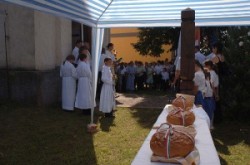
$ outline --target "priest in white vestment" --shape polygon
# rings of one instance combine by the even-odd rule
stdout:
[[[74,55],[69,55],[63,63],[60,68],[60,75],[62,78],[62,109],[65,110],[72,111],[74,110],[74,106],[76,89],[76,83],[77,75],[76,70],[73,64],[75,60],[75,59]]]
[[[92,74],[90,68],[90,67],[87,62],[87,55],[83,54],[80,54],[79,57],[80,60],[76,69],[77,70],[78,80],[78,87],[76,96],[75,107],[80,109],[84,111],[82,112],[87,115],[90,115],[91,111],[92,103],[96,100],[92,100],[92,81]]]
[[[105,66],[104,64],[102,71],[102,75],[101,79],[103,82],[102,88],[101,91],[100,101],[99,110],[104,113],[105,113],[105,117],[113,117],[113,111],[115,108],[115,100],[114,93],[115,95],[114,88],[114,84],[113,75],[111,71],[112,61],[112,59],[110,58],[105,58],[104,61]]]

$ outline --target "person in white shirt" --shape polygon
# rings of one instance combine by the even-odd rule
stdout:
[[[212,61],[213,58],[217,56],[212,52],[211,54],[210,52],[210,54],[206,56],[206,60],[208,60]]]
[[[95,106],[95,100],[92,100],[92,74],[89,66],[87,63],[87,55],[83,54],[80,54],[79,57],[79,63],[76,69],[77,70],[78,80],[78,87],[76,96],[75,107],[80,109],[83,110],[83,114],[88,115],[92,114],[91,113],[91,109],[94,103]]]
[[[213,91],[213,86],[212,86],[210,73],[209,71],[205,71],[206,85],[206,91],[204,97],[205,104],[204,109],[207,113],[209,117],[211,122],[210,122],[211,124],[210,125],[212,126],[212,122],[213,116],[215,109],[215,103]]]
[[[156,89],[160,89],[161,81],[161,73],[163,68],[160,61],[158,61],[154,68],[154,74],[155,72],[154,79],[154,85]]]
[[[60,68],[60,75],[62,78],[62,109],[64,110],[73,111],[74,109],[75,96],[76,88],[76,83],[77,75],[76,70],[73,64],[75,62],[75,58],[74,55],[69,55],[63,63]]]
[[[138,61],[136,69],[136,74],[137,86],[137,90],[142,90],[144,87],[144,75],[146,71],[144,65],[143,67],[143,63],[140,61]]]
[[[194,81],[194,87],[195,103],[197,105],[202,105],[204,108],[205,104],[204,99],[204,95],[206,91],[205,75],[203,69],[202,65],[200,64],[198,60],[195,60],[195,73],[193,81]]]
[[[147,75],[147,79],[146,82],[149,88],[152,88],[153,82],[153,71],[154,73],[152,63],[149,63],[147,68],[146,71]]]
[[[219,78],[217,74],[214,70],[214,68],[213,70],[214,65],[212,61],[205,61],[204,66],[207,71],[208,69],[209,74],[210,72],[210,77],[212,78],[210,78],[213,89],[214,93],[213,91],[215,99],[218,100],[219,98],[219,89],[218,91],[219,85]]]
[[[169,88],[169,73],[166,68],[163,68],[162,72],[161,73],[161,78],[162,76],[161,83],[161,88],[164,92],[165,91]]]
[[[126,71],[126,67],[124,63],[123,62],[121,63],[117,66],[117,72],[116,70],[118,77],[118,85],[117,83],[118,91],[121,92],[125,92],[126,90],[126,75],[125,77]]]
[[[105,66],[104,64],[102,71],[102,75],[101,79],[103,82],[103,83],[101,91],[100,101],[99,110],[104,113],[105,113],[105,117],[114,117],[113,112],[113,111],[116,107],[115,106],[115,95],[114,86],[113,75],[111,71],[112,63],[112,59],[110,58],[105,58],[104,61]]]
[[[102,72],[102,69],[104,64],[104,60],[105,58],[109,58],[109,57],[106,53],[105,48],[102,48],[100,59],[99,63],[99,67],[98,71],[101,72]]]
[[[213,69],[214,65],[212,61],[205,61],[204,66],[205,64],[205,68],[210,74],[210,81],[213,91],[213,96],[212,101],[210,97],[209,101],[213,103],[207,104],[209,105],[211,105],[209,106],[213,108],[213,104],[214,104],[214,108],[211,121],[211,127],[209,128],[213,129],[213,125],[214,115],[215,111],[217,111],[216,106],[217,103],[215,102],[219,101],[219,78],[217,74]]]
[[[200,47],[199,46],[195,46],[195,60],[198,60],[200,63],[201,64],[203,65],[205,60],[206,60],[206,58],[200,51]]]
[[[72,52],[72,54],[73,54],[75,58],[74,64],[76,67],[78,63],[79,49],[82,45],[82,41],[81,40],[77,40],[74,48]]]

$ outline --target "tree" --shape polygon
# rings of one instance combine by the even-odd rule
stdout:
[[[147,55],[158,57],[164,52],[164,49],[162,47],[163,45],[167,45],[167,44],[171,45],[170,49],[168,51],[176,50],[178,45],[178,41],[180,30],[180,28],[171,27],[173,28],[165,27],[161,27],[159,28],[139,28],[139,32],[138,36],[139,40],[137,43],[133,43],[132,45],[139,53],[139,54],[144,56]]]
[[[249,120],[250,110],[249,106],[250,98],[250,93],[249,95],[250,87],[250,67],[249,69],[250,63],[250,27],[230,27],[224,34],[224,45],[225,43],[224,53],[227,64],[230,71],[228,75],[223,76],[220,80],[220,84],[222,84],[221,97],[222,105],[224,106],[224,110],[232,119],[245,120]]]

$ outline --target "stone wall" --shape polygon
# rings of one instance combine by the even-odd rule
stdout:
[[[24,103],[40,105],[48,105],[60,102],[61,82],[59,75],[59,67],[61,63],[71,51],[72,36],[71,21],[66,19],[60,18],[23,7],[10,4],[0,3],[0,10],[5,10],[8,14],[6,18],[6,33],[7,41],[6,39],[7,50],[3,49],[5,42],[5,37],[4,33],[1,33],[0,38],[0,63],[0,99],[10,98],[12,100]],[[5,32],[4,31],[3,26],[3,19],[0,19],[0,32]],[[6,64],[6,57],[7,55],[8,66]]]

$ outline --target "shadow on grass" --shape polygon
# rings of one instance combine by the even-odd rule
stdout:
[[[48,108],[26,107],[11,105],[1,105],[0,108],[0,164],[74,164],[87,164],[96,165],[97,163],[95,151],[93,144],[93,138],[91,134],[87,133],[87,125],[90,121],[90,116],[83,116],[80,111],[70,112],[64,112],[59,108]],[[94,118],[97,120],[98,116]]]
[[[110,130],[111,125],[112,126],[116,126],[114,124],[114,119],[116,118],[106,118],[102,116],[102,117],[99,118],[100,127],[102,131],[107,132],[111,131]]]
[[[218,152],[221,154],[230,156],[235,154],[230,152],[229,147],[234,146],[241,145],[241,143],[249,146],[250,144],[250,126],[249,122],[232,121],[224,120],[223,122],[215,126],[216,129],[212,131],[212,135],[214,140],[215,146]],[[224,159],[220,156],[221,164],[228,164]]]
[[[130,110],[132,115],[142,127],[147,128],[152,128],[152,127],[162,110],[161,108],[159,109],[154,109],[144,108],[146,109],[140,108],[140,109],[138,108],[134,109],[136,108],[131,108]]]

